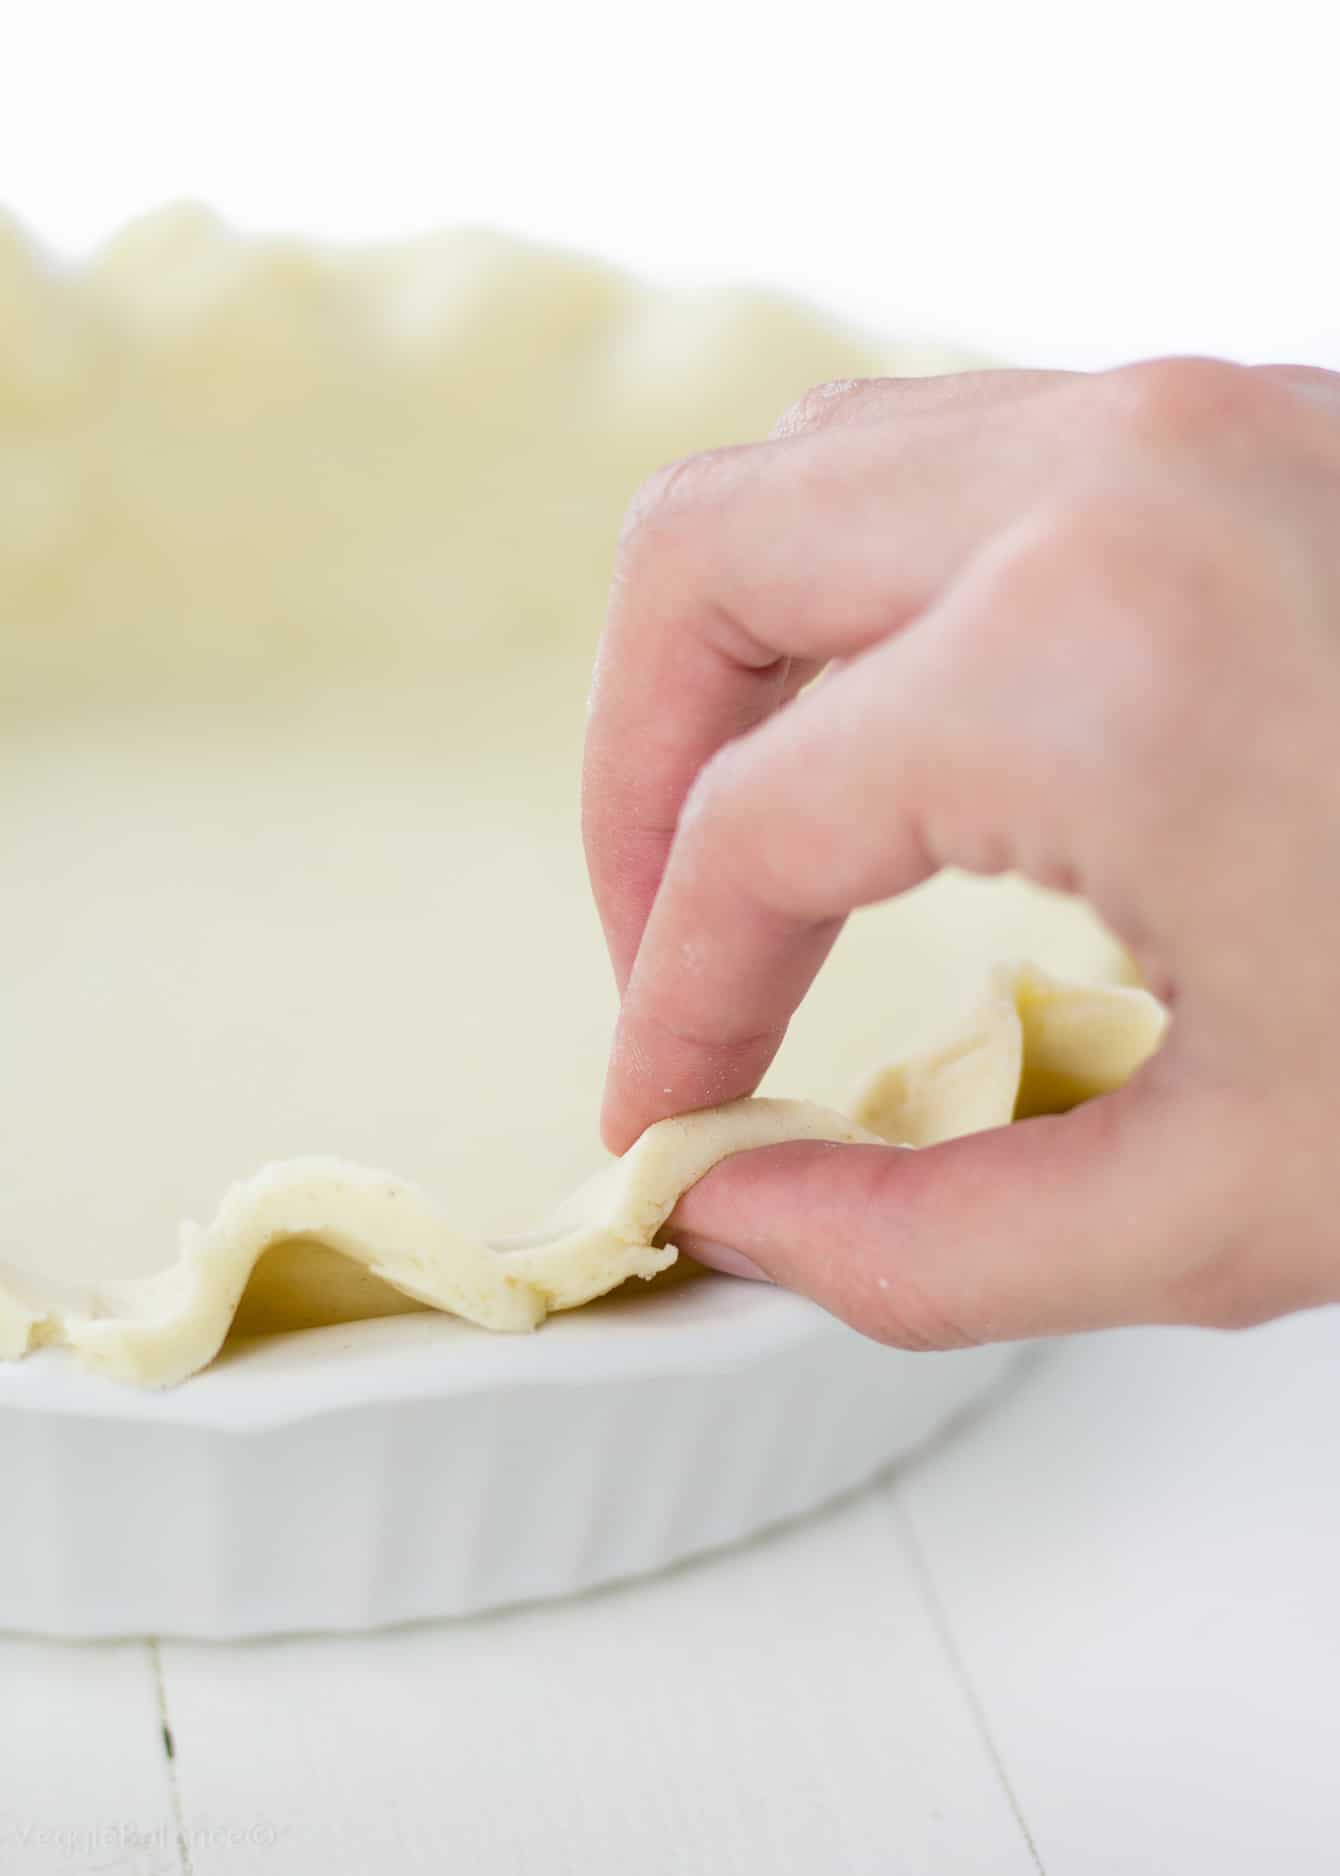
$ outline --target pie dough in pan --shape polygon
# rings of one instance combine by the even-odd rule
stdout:
[[[1164,1018],[1085,907],[1015,881],[944,876],[850,922],[755,1103],[663,1124],[618,1165],[603,1165],[594,1125],[615,999],[579,851],[577,777],[585,694],[621,518],[641,477],[686,452],[764,436],[803,389],[823,380],[971,363],[929,345],[892,345],[762,289],[650,286],[597,261],[476,229],[348,251],[238,236],[201,209],[148,216],[79,268],[58,267],[19,229],[0,227],[0,1087],[0,1354],[30,1359],[0,1368],[0,1437],[17,1542],[0,1563],[0,1623],[99,1633],[151,1625],[207,1633],[396,1619],[570,1587],[712,1543],[823,1499],[915,1442],[1004,1368],[1002,1350],[917,1358],[875,1348],[800,1299],[711,1275],[678,1282],[659,1232],[680,1190],[724,1152],[785,1136],[925,1142],[1115,1085],[1154,1047]],[[480,1575],[478,1544],[511,1514],[475,1489],[469,1533],[425,1556],[422,1525],[468,1464],[497,1491],[538,1492],[589,1404],[661,1451],[661,1511],[627,1525]],[[698,1510],[655,1392],[700,1357],[702,1399],[735,1416],[732,1494]],[[349,1520],[410,1463],[393,1432],[408,1386],[435,1424],[439,1469],[373,1532]],[[267,1467],[302,1525],[282,1559],[249,1512],[247,1429],[264,1425]],[[505,1465],[463,1404],[482,1388],[511,1429]],[[347,1420],[390,1414],[367,1480]],[[322,1427],[342,1468],[341,1524],[311,1445]],[[195,1504],[206,1491],[214,1508],[151,1534],[154,1503]],[[306,1563],[317,1544],[350,1561],[318,1592]],[[780,1465],[777,1445],[802,1376],[810,1405]],[[584,1421],[595,1503],[612,1458]],[[132,1516],[151,1443],[156,1488]],[[113,1544],[101,1491],[122,1493]],[[141,1396],[110,1381],[187,1385]],[[562,1396],[534,1411],[543,1375]]]

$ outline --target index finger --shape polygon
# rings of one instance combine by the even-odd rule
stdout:
[[[601,1120],[607,1145],[621,1151],[658,1119],[753,1092],[849,911],[902,893],[949,864],[983,875],[1016,869],[1041,884],[1072,887],[1080,879],[1100,916],[1129,941],[1128,796],[1114,795],[1111,734],[1077,734],[1074,727],[1122,710],[1122,654],[1130,594],[1094,575],[1094,555],[1128,553],[1125,533],[1099,547],[1090,530],[1111,529],[1109,490],[1090,498],[1097,521],[1065,520],[1069,497],[1044,504],[989,541],[917,623],[834,670],[784,712],[718,754],[696,782],[678,828],[620,1010]]]
[[[684,526],[686,511],[729,504],[747,478],[761,474],[757,446],[741,446],[675,462],[643,486],[628,513],[616,563],[607,624],[599,649],[591,689],[582,781],[583,833],[591,878],[620,992],[624,990],[688,786],[714,750],[768,717],[799,688],[812,669],[740,624],[702,582],[705,543]]]
[[[817,388],[785,415],[774,441],[713,451],[671,464],[646,483],[631,506],[619,548],[609,610],[592,685],[583,774],[583,832],[592,884],[620,990],[624,991],[689,786],[721,746],[759,724],[790,699],[825,660],[862,650],[912,615],[982,523],[966,488],[962,449],[926,448],[946,424],[966,437],[994,410],[1054,388],[1076,374],[987,370],[925,379],[874,379]],[[891,510],[888,472],[892,467],[908,499]],[[867,470],[876,456],[882,472],[877,480]]]

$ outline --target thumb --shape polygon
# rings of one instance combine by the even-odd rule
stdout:
[[[1208,1098],[1178,1087],[1170,1049],[1123,1087],[1059,1115],[1044,1115],[922,1148],[793,1143],[741,1153],[716,1167],[682,1197],[664,1235],[697,1260],[745,1275],[742,1259],[781,1285],[799,1291],[877,1340],[911,1349],[941,1349],[1142,1322],[1232,1320],[1234,1304],[1221,1295],[1233,1223],[1225,1176],[1225,1137]]]

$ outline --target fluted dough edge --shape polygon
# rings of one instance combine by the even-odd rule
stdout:
[[[753,1098],[663,1121],[572,1195],[534,1236],[491,1243],[457,1233],[418,1186],[354,1164],[317,1157],[280,1162],[229,1188],[210,1226],[183,1225],[178,1260],[152,1278],[55,1285],[17,1271],[0,1272],[0,1359],[17,1359],[37,1346],[68,1346],[82,1365],[122,1382],[163,1388],[205,1367],[220,1349],[260,1257],[287,1239],[316,1239],[407,1296],[495,1331],[532,1330],[552,1311],[576,1308],[633,1277],[649,1279],[675,1262],[676,1250],[654,1242],[682,1194],[721,1160],[742,1151],[799,1139],[922,1146],[1036,1112],[1057,1111],[1120,1086],[1156,1048],[1168,1019],[1158,1000],[1137,987],[1065,984],[1030,965],[999,966],[978,1009],[940,1046],[878,1071],[859,1092],[853,1118],[805,1101]]]

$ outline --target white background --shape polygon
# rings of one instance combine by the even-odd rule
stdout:
[[[171,0],[46,0],[8,11],[0,67],[0,197],[59,248],[78,251],[165,196],[201,195],[244,225],[358,238],[475,220],[591,248],[662,277],[761,279],[797,288],[842,310],[891,327],[984,344],[1019,362],[1094,364],[1154,351],[1195,350],[1340,364],[1340,118],[1336,10],[1331,1],[1023,0],[810,0],[493,4],[285,4],[280,0],[185,5]]]
[[[657,1580],[547,1609],[366,1639],[85,1649],[0,1638],[0,1867],[40,1872],[354,1872],[460,1868],[486,1876],[687,1876],[919,1876],[1332,1875],[1340,1867],[1339,1316],[1328,1312],[1238,1338],[1130,1334],[1070,1345],[994,1417],[913,1473],[789,1532]],[[0,54],[0,196],[60,250],[76,253],[167,196],[204,196],[243,225],[353,238],[479,220],[594,249],[664,278],[770,280],[882,325],[977,343],[1023,361],[1090,364],[1171,349],[1340,364],[1339,97],[1332,5],[1041,4],[861,4],[488,7],[87,4],[34,0],[7,15]]]

